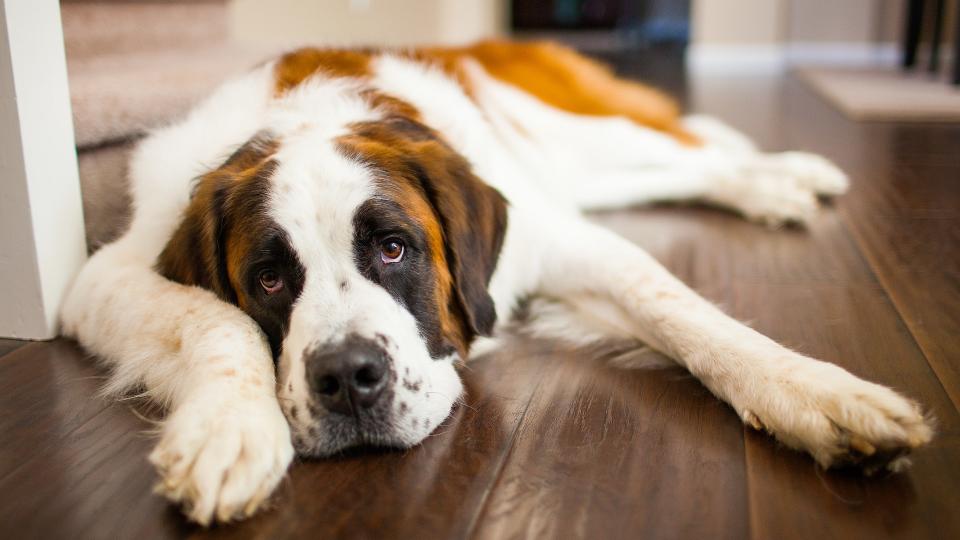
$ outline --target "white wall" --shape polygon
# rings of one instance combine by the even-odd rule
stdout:
[[[292,45],[305,43],[350,46],[370,45],[383,46],[401,46],[421,44],[459,44],[503,33],[506,0],[273,0],[269,2],[261,0],[233,0],[230,9],[231,36],[236,40],[268,44]]]
[[[54,337],[57,331],[57,315],[61,299],[86,256],[83,219],[58,2],[54,0],[0,0],[0,334],[0,337],[43,339]]]
[[[692,0],[692,42],[698,44],[730,44],[741,45],[746,44],[761,45],[778,44],[783,41],[786,31],[786,22],[785,18],[788,8],[788,0]]]
[[[905,0],[692,0],[692,40],[688,56],[692,70],[722,71],[780,69],[787,65],[816,63],[837,64],[889,64],[895,61]]]

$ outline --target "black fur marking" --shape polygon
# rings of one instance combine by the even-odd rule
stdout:
[[[354,255],[357,268],[364,277],[382,286],[413,315],[417,322],[420,334],[425,339],[431,358],[442,358],[457,351],[442,333],[436,295],[433,285],[436,281],[435,272],[425,234],[397,203],[380,199],[371,199],[362,204],[355,215]],[[405,243],[404,258],[398,263],[386,265],[380,259],[379,242],[386,237],[397,237]]]
[[[259,324],[268,338],[275,359],[281,352],[283,340],[288,331],[293,306],[302,291],[305,275],[305,270],[290,245],[286,234],[279,229],[265,231],[266,237],[254,251],[256,257],[247,259],[247,267],[244,272],[247,277],[245,281],[247,301],[243,310]],[[278,273],[283,280],[284,286],[280,291],[268,296],[259,284],[259,273],[266,269],[270,269]]]

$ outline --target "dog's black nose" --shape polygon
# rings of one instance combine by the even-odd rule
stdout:
[[[328,411],[346,415],[350,415],[373,406],[381,399],[388,384],[389,377],[387,356],[385,351],[372,341],[357,337],[350,337],[333,347],[322,347],[311,352],[306,360],[306,368],[310,386],[318,400]]]

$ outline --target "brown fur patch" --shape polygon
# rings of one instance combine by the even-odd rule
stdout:
[[[538,42],[522,43],[498,40],[487,40],[462,48],[423,48],[414,53],[420,57],[435,62],[464,85],[470,94],[469,82],[462,72],[461,62],[468,58],[478,62],[490,75],[523,91],[556,108],[578,114],[596,116],[624,116],[637,123],[669,134],[686,144],[701,144],[696,136],[683,128],[680,122],[680,110],[675,101],[661,92],[650,87],[616,77],[608,67],[584,56],[567,47],[551,42]]]
[[[276,141],[256,137],[236,151],[222,166],[200,178],[180,225],[166,245],[157,262],[158,271],[166,277],[178,282],[210,289],[226,300],[242,306],[236,292],[237,276],[230,274],[230,269],[235,268],[251,238],[265,225],[257,220],[264,215],[254,207],[263,204],[265,197],[257,195],[265,190],[263,183],[273,165],[268,159],[276,149]]]
[[[407,102],[371,88],[361,90],[360,95],[369,103],[371,107],[380,111],[387,115],[403,117],[413,119],[420,119],[420,113],[414,106]]]
[[[470,81],[462,69],[462,62],[467,59],[475,60],[492,76],[517,88],[556,108],[573,113],[592,116],[623,116],[641,125],[664,132],[689,145],[701,144],[699,138],[682,126],[679,107],[673,99],[652,87],[616,77],[608,67],[569,48],[553,42],[514,42],[502,40],[488,40],[464,47],[427,47],[410,50],[386,51],[372,48],[347,50],[306,48],[291,52],[281,57],[275,66],[276,94],[280,95],[318,72],[333,77],[368,78],[371,74],[371,62],[376,55],[387,52],[436,65],[460,83],[468,95],[472,95]],[[375,106],[408,107],[401,101],[371,90],[369,96]],[[413,110],[403,110],[400,114],[412,117]]]
[[[277,62],[275,66],[275,93],[279,95],[298,85],[311,76],[317,73],[321,73],[333,77],[366,77],[370,75],[369,66],[371,58],[371,50],[344,50],[309,48],[304,48],[283,55]]]

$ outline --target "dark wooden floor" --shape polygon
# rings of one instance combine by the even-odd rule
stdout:
[[[614,213],[596,217],[646,248],[707,297],[774,338],[805,353],[835,362],[861,376],[892,386],[922,401],[939,420],[939,437],[916,456],[908,473],[867,480],[848,473],[820,472],[811,460],[743,427],[734,414],[680,368],[651,368],[627,371],[609,365],[614,353],[573,351],[513,337],[502,352],[475,361],[463,372],[469,398],[423,445],[405,452],[358,452],[335,460],[295,463],[271,509],[242,524],[203,531],[187,524],[150,489],[156,479],[145,458],[152,444],[148,425],[127,404],[104,402],[96,394],[102,375],[73,343],[63,340],[25,345],[0,343],[0,538],[332,537],[507,538],[521,537],[650,538],[960,538],[960,125],[857,124],[844,119],[795,80],[769,77],[698,81],[687,87],[688,101],[745,129],[769,149],[801,149],[827,154],[852,175],[853,189],[804,230],[769,231],[720,212],[694,208],[663,208]]]

